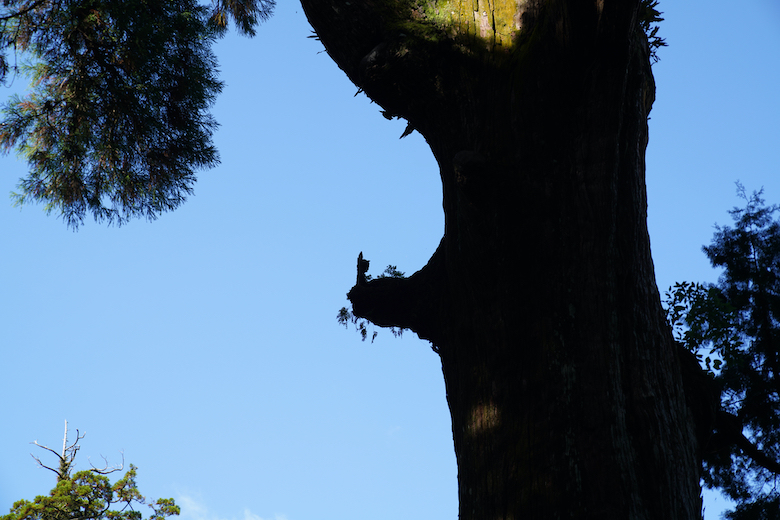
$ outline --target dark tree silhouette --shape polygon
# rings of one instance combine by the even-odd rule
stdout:
[[[462,2],[412,0],[302,0],[305,12],[326,50],[348,77],[383,109],[385,117],[401,117],[427,140],[441,170],[446,232],[427,265],[407,278],[384,278],[357,284],[349,293],[354,318],[412,331],[432,343],[442,362],[457,457],[461,519],[536,518],[696,518],[700,517],[699,456],[691,395],[686,402],[678,354],[665,320],[655,282],[646,227],[645,158],[647,119],[655,96],[651,60],[659,41],[652,26],[660,18],[654,3],[637,0],[582,2],[577,0]]]
[[[719,489],[738,504],[726,517],[736,520],[760,520],[780,517],[780,497],[775,482],[780,474],[780,339],[780,220],[774,218],[779,206],[767,206],[759,191],[748,197],[740,184],[739,193],[746,204],[742,207],[730,211],[735,227],[718,227],[711,245],[702,248],[714,267],[724,269],[718,283],[708,285],[679,283],[669,291],[668,304],[672,323],[678,326],[678,339],[687,349],[696,354],[710,372],[720,402],[713,433],[703,447],[705,485]]]

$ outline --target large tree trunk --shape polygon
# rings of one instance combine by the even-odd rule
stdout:
[[[349,294],[354,313],[379,325],[409,328],[432,342],[442,361],[458,465],[460,519],[579,518],[620,519],[699,519],[699,465],[693,423],[686,407],[676,354],[660,308],[647,233],[644,153],[647,142],[647,117],[655,95],[647,42],[637,19],[639,0],[468,0],[302,0],[306,14],[333,60],[390,116],[403,117],[426,138],[439,164],[444,193],[445,235],[427,266],[407,279],[382,279],[356,285]]]

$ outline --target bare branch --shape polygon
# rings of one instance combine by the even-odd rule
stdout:
[[[76,439],[69,446],[68,441],[68,425],[66,419],[65,424],[65,430],[63,438],[63,445],[61,454],[47,446],[39,444],[37,440],[31,443],[56,455],[59,460],[59,468],[55,469],[43,464],[39,458],[31,454],[31,455],[41,467],[48,469],[56,473],[59,479],[64,479],[68,477],[72,465],[75,459],[77,453],[80,448],[79,441],[84,438],[84,434],[80,434],[79,430],[76,430]]]
[[[31,454],[30,454],[37,463],[40,466],[44,468],[52,471],[58,475],[58,477],[60,473],[59,471],[44,464],[43,464],[39,458]],[[42,446],[38,445],[39,446],[44,448],[46,447]]]
[[[114,472],[123,470],[124,466],[124,455],[123,451],[119,453],[121,453],[122,457],[122,461],[119,465],[109,466],[108,461],[106,457],[101,455],[101,458],[105,461],[105,466],[102,468],[98,468],[91,463],[90,460],[91,471],[102,475],[106,475]]]
[[[85,434],[80,434],[79,429],[76,430],[77,436],[76,440],[69,446],[66,447],[67,441],[67,425],[66,427],[65,438],[63,442],[63,456],[68,452],[72,452],[70,456],[72,460],[75,456],[75,453],[80,449],[79,442],[81,440],[85,437]]]
[[[39,444],[37,440],[34,441],[30,443],[33,444],[39,447],[49,451],[55,454],[58,458],[62,458],[62,457],[59,453],[52,449],[47,446],[46,446]],[[35,458],[37,457],[32,456]]]
[[[65,428],[63,440],[62,454],[61,457],[64,458],[66,454],[67,439],[68,433],[68,429],[67,420],[65,420]],[[78,436],[78,430],[77,432],[77,438]]]

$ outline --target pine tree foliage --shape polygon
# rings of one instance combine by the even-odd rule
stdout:
[[[209,18],[209,23],[218,33],[221,36],[227,31],[228,21],[231,17],[235,22],[239,32],[250,37],[255,35],[255,26],[269,18],[275,6],[275,0],[213,0],[211,14]]]
[[[773,217],[780,207],[766,205],[760,191],[747,196],[743,187],[738,185],[740,197],[745,201],[745,207],[730,211],[735,226],[717,227],[711,245],[703,248],[712,265],[724,269],[718,283],[709,286],[689,283],[677,284],[667,295],[667,312],[678,341],[699,355],[706,368],[712,371],[721,396],[721,407],[714,434],[704,453],[704,482],[708,487],[720,489],[737,503],[737,508],[726,515],[729,519],[742,520],[780,518],[780,494],[777,488],[777,479],[780,475],[780,289],[780,220]]]
[[[41,466],[54,472],[57,476],[56,486],[49,494],[36,497],[33,501],[21,500],[14,503],[9,513],[0,517],[0,520],[142,520],[143,514],[134,508],[140,505],[147,505],[152,511],[147,520],[162,520],[180,514],[180,509],[173,499],[161,499],[148,503],[137,487],[137,468],[131,464],[122,478],[112,483],[107,475],[123,468],[117,467],[99,469],[94,467],[74,473],[73,469],[76,454],[80,448],[79,442],[84,436],[77,433],[75,441],[68,446],[67,422],[62,452],[59,453],[45,446],[35,444],[57,456],[60,462],[55,468],[44,465],[38,458],[34,457]]]
[[[228,18],[233,18],[242,33],[253,35],[253,26],[270,14],[274,2],[267,0],[216,0],[211,9],[192,0],[124,0],[5,0],[0,8],[0,79],[21,74],[31,77],[31,90],[24,97],[14,96],[3,106],[0,124],[0,147],[5,153],[15,148],[29,163],[30,174],[20,182],[16,203],[43,202],[48,212],[55,210],[75,229],[89,212],[99,221],[121,224],[134,217],[155,218],[162,212],[176,208],[191,194],[196,170],[215,166],[220,159],[211,139],[217,124],[208,111],[223,86],[217,78],[217,63],[210,46],[225,32]]]
[[[38,496],[33,501],[21,500],[14,504],[9,514],[2,516],[0,520],[140,520],[144,517],[141,512],[133,508],[145,504],[151,508],[152,512],[146,519],[151,520],[163,520],[170,516],[179,514],[179,508],[172,499],[159,499],[151,504],[146,504],[146,500],[138,490],[136,481],[137,468],[131,465],[125,475],[119,480],[112,484],[108,477],[91,470],[80,471],[58,481],[56,486],[48,495]]]

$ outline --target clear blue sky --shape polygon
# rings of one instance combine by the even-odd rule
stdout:
[[[34,205],[19,210],[0,197],[2,287],[0,291],[0,418],[0,515],[16,500],[45,493],[53,486],[53,474],[34,465],[32,440],[60,447],[64,419],[86,434],[79,460],[84,468],[88,457],[100,465],[100,455],[138,465],[140,490],[153,497],[174,497],[183,507],[182,520],[348,520],[414,518],[453,520],[457,518],[456,471],[440,364],[428,345],[409,333],[399,340],[383,330],[373,345],[337,324],[335,317],[354,281],[356,255],[362,250],[377,274],[389,263],[410,274],[424,265],[444,232],[440,185],[435,161],[418,133],[399,141],[405,123],[387,120],[345,77],[313,38],[298,2],[282,0],[274,17],[250,40],[231,36],[216,47],[226,87],[213,112],[222,125],[216,137],[223,164],[200,175],[195,194],[184,206],[152,223],[136,221],[118,229],[88,223],[76,234]],[[717,277],[699,248],[711,239],[714,223],[730,224],[727,210],[738,203],[733,182],[740,179],[749,191],[764,186],[768,202],[780,202],[777,152],[780,147],[780,6],[775,0],[666,2],[662,34],[669,42],[655,68],[658,97],[651,115],[648,157],[649,225],[659,286],[664,289],[677,280],[714,281]],[[26,166],[10,156],[0,159],[0,193],[11,192]],[[724,502],[708,500],[707,519],[714,519]]]

